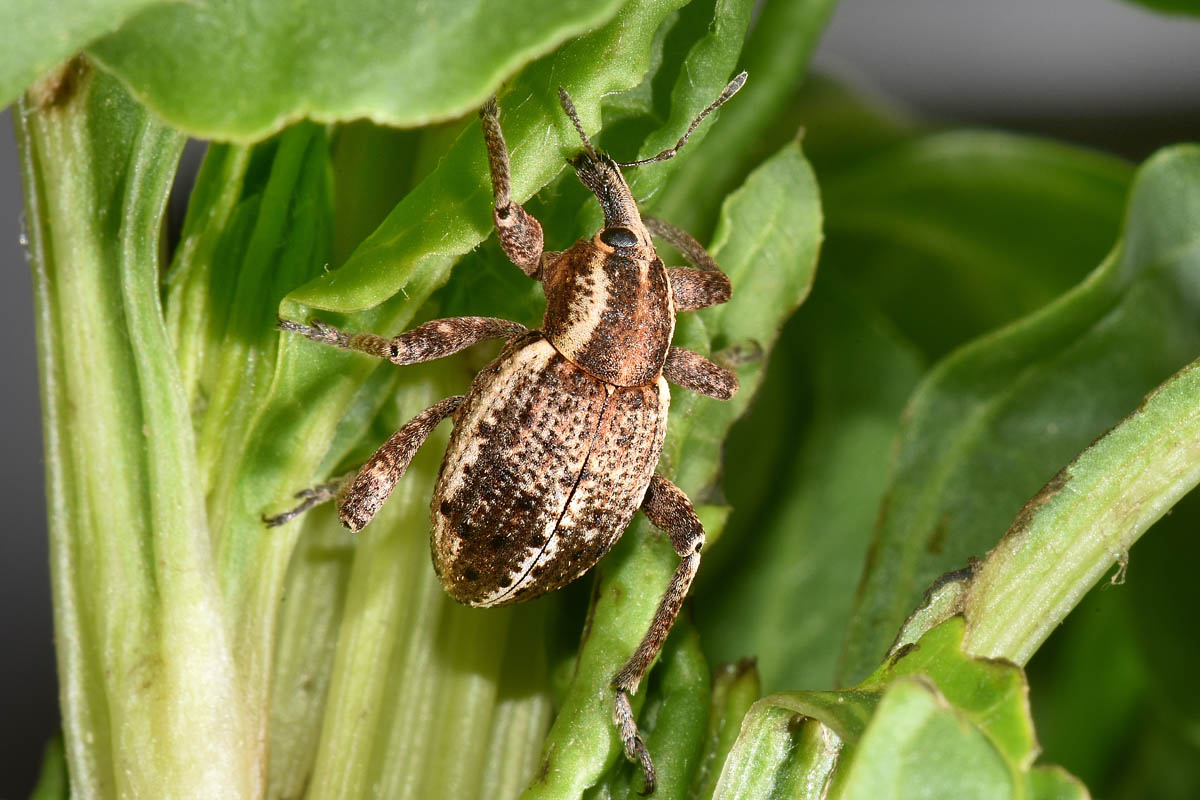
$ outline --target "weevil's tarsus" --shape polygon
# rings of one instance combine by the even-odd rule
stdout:
[[[643,741],[634,724],[622,727],[625,715],[630,716],[628,696],[634,693],[669,634],[697,571],[705,538],[703,527],[685,493],[661,475],[655,474],[651,480],[641,507],[652,524],[666,532],[681,561],[657,607],[649,628],[635,651],[613,680],[612,685],[617,694],[615,720],[619,728],[625,753],[630,760],[641,763],[648,794],[654,790],[655,772]]]
[[[628,692],[617,691],[614,715],[614,722],[623,745],[626,757],[632,762],[641,765],[644,787],[638,794],[642,796],[647,796],[653,793],[656,787],[656,772],[651,756],[637,727]]]
[[[618,163],[619,168],[630,167],[665,161],[675,156],[686,143],[691,134],[703,120],[707,116],[731,98],[740,90],[745,83],[748,74],[744,71],[728,83],[716,100],[703,110],[693,121],[685,133],[675,145],[652,157],[631,162],[624,162]]]
[[[338,492],[353,475],[351,473],[328,482],[297,492],[293,497],[303,500],[300,504],[289,510],[276,515],[269,516],[264,514],[261,519],[269,527],[277,527],[283,525],[314,507],[330,501],[337,497]]]

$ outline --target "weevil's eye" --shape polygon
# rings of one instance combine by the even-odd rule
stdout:
[[[600,233],[600,238],[603,243],[615,248],[634,247],[638,241],[636,235],[626,227],[607,227]]]

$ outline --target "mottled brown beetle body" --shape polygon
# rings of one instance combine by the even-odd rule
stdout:
[[[564,357],[541,333],[533,332],[509,344],[495,361],[479,373],[454,419],[455,425],[431,501],[433,564],[444,586],[455,599],[474,606],[491,606],[523,601],[560,587],[584,574],[609,550],[640,506],[661,451],[670,393],[662,378],[638,387],[616,387],[598,379]]]
[[[629,701],[665,640],[697,570],[705,533],[686,495],[655,470],[664,443],[671,382],[718,399],[728,399],[737,388],[736,376],[695,353],[671,346],[676,313],[726,302],[732,291],[728,280],[694,238],[665,222],[642,218],[619,168],[671,158],[703,118],[742,87],[744,72],[696,119],[677,145],[648,160],[620,165],[591,147],[565,90],[559,96],[586,149],[572,161],[578,177],[594,193],[606,217],[603,229],[560,253],[544,252],[541,224],[511,199],[508,158],[494,100],[481,111],[494,195],[494,220],[502,247],[516,266],[544,284],[547,306],[540,332],[502,319],[467,317],[432,321],[393,338],[343,332],[312,319],[307,325],[282,319],[279,327],[324,343],[408,364],[439,358],[491,337],[508,340],[499,356],[477,374],[467,395],[448,398],[423,412],[394,434],[353,476],[300,492],[300,506],[264,520],[281,525],[316,504],[336,498],[341,522],[356,532],[369,522],[403,474],[419,446],[442,419],[453,417],[454,426],[431,501],[433,564],[442,584],[456,600],[474,606],[496,606],[525,600],[559,588],[585,574],[612,547],[639,508],[668,536],[681,560],[639,646],[613,680],[614,720],[627,756],[642,765],[646,794],[654,790],[655,772]],[[651,234],[668,239],[694,267],[667,269],[654,249]]]

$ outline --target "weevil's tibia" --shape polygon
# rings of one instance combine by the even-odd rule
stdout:
[[[500,243],[508,257],[530,277],[539,278],[542,270],[544,250],[544,238],[542,228],[539,222],[511,199],[511,182],[509,156],[499,122],[499,113],[494,96],[479,110],[487,151],[494,196],[493,217]]]
[[[641,507],[651,523],[667,533],[676,552],[682,559],[659,603],[649,629],[634,653],[614,678],[612,684],[616,692],[615,722],[618,728],[627,758],[642,765],[645,786],[642,795],[653,793],[656,780],[653,764],[633,717],[629,696],[634,693],[669,634],[699,566],[701,550],[705,541],[703,528],[687,496],[666,478],[656,474],[652,478]]]
[[[668,381],[691,391],[721,400],[729,400],[736,392],[739,385],[737,377],[734,373],[719,366],[701,355],[685,349],[673,346],[669,350],[663,368],[663,375]]]
[[[338,504],[339,517],[344,525],[353,532],[359,531],[373,518],[404,474],[416,452],[439,422],[454,412],[466,396],[451,396],[420,413],[390,437],[360,469],[357,474],[339,493]]]
[[[458,317],[430,321],[390,339],[370,333],[347,333],[313,318],[307,325],[280,318],[278,325],[279,329],[303,335],[314,341],[379,357],[401,366],[438,359],[455,353],[481,341],[496,338],[511,339],[528,332],[526,327],[518,323],[498,318],[482,317]]]
[[[452,396],[421,412],[390,437],[357,472],[298,493],[296,498],[303,498],[303,502],[294,508],[274,516],[263,516],[263,522],[272,527],[284,524],[317,505],[337,498],[339,516],[343,524],[352,531],[358,532],[373,518],[405,472],[416,452],[439,422],[454,412],[465,396]]]

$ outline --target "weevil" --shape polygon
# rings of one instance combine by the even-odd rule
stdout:
[[[433,565],[450,596],[470,606],[487,607],[524,601],[561,587],[587,573],[614,544],[639,509],[667,535],[681,560],[638,647],[613,678],[614,719],[626,756],[642,768],[646,795],[655,789],[655,767],[636,725],[630,700],[668,635],[698,568],[706,534],[686,494],[655,471],[664,442],[671,383],[720,400],[730,399],[738,387],[736,375],[694,352],[671,346],[676,314],[726,302],[732,290],[730,281],[694,237],[668,223],[641,215],[620,169],[667,160],[678,152],[701,121],[740,89],[747,76],[742,72],[696,118],[676,145],[651,158],[621,164],[592,147],[567,92],[559,88],[560,102],[584,146],[571,163],[582,183],[596,196],[604,215],[604,228],[561,252],[545,251],[541,224],[511,198],[509,159],[494,97],[480,111],[494,197],[493,218],[503,252],[530,277],[545,284],[546,310],[540,331],[497,318],[463,317],[431,321],[393,338],[341,331],[314,319],[305,324],[281,319],[278,327],[315,341],[380,357],[402,366],[443,357],[491,337],[507,340],[499,356],[476,375],[467,394],[450,397],[422,412],[391,436],[354,475],[300,492],[301,505],[263,521],[280,526],[317,504],[336,499],[340,521],[352,531],[361,530],[376,514],[433,428],[449,416],[454,425],[431,500]],[[656,235],[674,246],[692,266],[667,269],[651,242]]]

